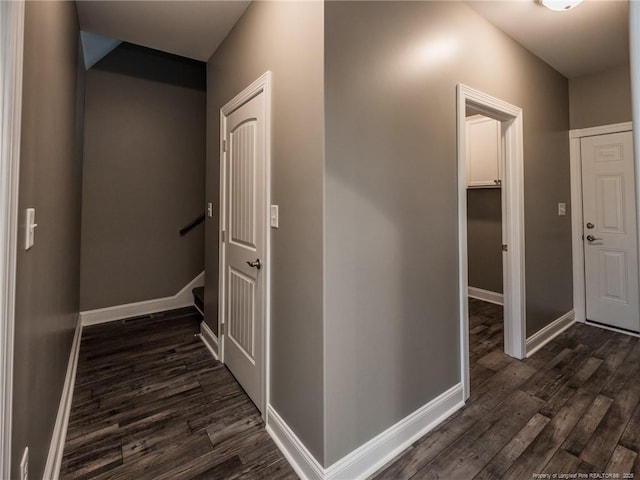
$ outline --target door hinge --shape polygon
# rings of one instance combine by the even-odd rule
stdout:
[[[225,325],[227,324],[223,323],[221,324],[220,325],[220,333],[219,331],[220,336],[225,334]]]
[[[504,244],[502,244],[502,250],[503,252],[507,252],[508,250],[508,245]]]
[[[227,143],[226,139],[224,140],[223,141],[223,152],[227,152]]]
[[[224,230],[222,230],[221,234],[221,238],[222,242],[226,242],[226,231]]]

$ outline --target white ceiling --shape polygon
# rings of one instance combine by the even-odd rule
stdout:
[[[533,0],[476,1],[466,2],[477,12],[561,73],[570,78],[597,72],[628,63],[629,59],[628,20],[628,2],[624,0],[587,0],[569,11],[555,12],[544,7]]]
[[[249,5],[250,1],[193,1],[189,0],[159,1],[155,0],[131,1],[91,1],[77,1],[79,21],[81,30],[90,32],[201,61],[207,61]]]

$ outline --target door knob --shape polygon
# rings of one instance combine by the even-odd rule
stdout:
[[[590,242],[592,242],[598,240],[602,240],[602,238],[597,238],[592,235],[587,235],[586,239]]]
[[[260,259],[255,259],[257,260],[253,262],[249,261],[245,262],[251,267],[256,268],[259,270],[261,267],[261,263]]]
[[[589,222],[586,224],[586,228],[588,229],[592,229],[596,226],[593,223]]]

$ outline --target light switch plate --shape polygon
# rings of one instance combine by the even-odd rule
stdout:
[[[273,228],[279,228],[279,209],[278,205],[271,205],[270,212],[270,226]]]
[[[207,205],[207,214],[209,218],[213,217],[213,205],[210,201]]]
[[[34,244],[35,228],[37,225],[35,222],[35,208],[26,208],[25,229],[25,250],[29,250]]]
[[[566,215],[566,203],[558,203],[558,214],[559,216],[563,216]]]

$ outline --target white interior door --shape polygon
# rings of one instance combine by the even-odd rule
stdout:
[[[266,224],[267,214],[266,203],[265,92],[263,91],[243,103],[222,119],[222,134],[226,145],[223,157],[225,164],[224,200],[225,214],[223,259],[221,263],[223,268],[224,298],[222,338],[223,358],[225,363],[260,411],[264,412],[265,388],[265,366],[264,355],[266,279],[264,274],[267,250],[266,245]]]
[[[631,132],[625,132],[581,138],[581,147],[583,188],[583,227],[585,259],[586,315],[588,320],[637,332],[640,328],[638,280],[638,254],[632,136]]]

